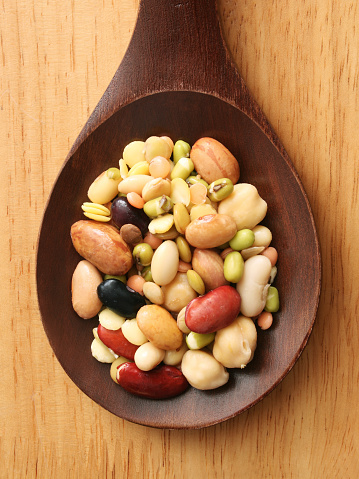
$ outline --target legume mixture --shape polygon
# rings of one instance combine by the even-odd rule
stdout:
[[[239,183],[240,171],[238,161],[225,146],[213,138],[201,137],[191,146],[181,138],[174,143],[169,137],[152,136],[143,141],[133,141],[125,147],[118,167],[111,166],[94,180],[88,190],[88,197],[81,207],[86,218],[73,224],[71,228],[72,244],[82,258],[77,265],[72,278],[72,305],[79,318],[88,319],[98,316],[99,324],[93,329],[92,356],[100,362],[110,364],[110,375],[115,382],[131,393],[147,398],[160,399],[178,396],[190,386],[202,390],[219,388],[228,382],[230,368],[244,368],[253,358],[257,344],[257,327],[265,330],[271,327],[274,315],[279,309],[278,289],[273,285],[277,272],[278,251],[272,246],[272,232],[262,224],[267,212],[267,204],[253,184]]]

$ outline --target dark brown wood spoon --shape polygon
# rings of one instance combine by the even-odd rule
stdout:
[[[45,331],[56,356],[68,375],[80,389],[96,402],[119,417],[144,425],[166,428],[199,428],[215,424],[237,415],[257,403],[277,386],[294,365],[304,348],[313,327],[319,299],[321,271],[318,241],[310,206],[300,181],[282,145],[239,75],[224,44],[215,7],[215,0],[142,0],[134,33],[126,53],[114,77],[72,148],[58,177],[48,201],[39,235],[37,261],[37,287],[39,304]],[[254,359],[244,370],[232,370],[228,385],[213,391],[199,391],[192,388],[185,393],[173,399],[159,401],[142,399],[129,394],[113,382],[109,374],[109,366],[97,362],[91,355],[92,330],[98,323],[96,319],[83,321],[72,310],[70,288],[72,274],[80,258],[73,248],[69,234],[71,225],[81,217],[81,204],[87,200],[87,189],[96,176],[109,167],[117,165],[126,144],[136,139],[144,140],[151,135],[168,135],[174,140],[183,139],[192,144],[200,137],[209,136],[221,141],[239,161],[241,170],[240,181],[254,184],[268,204],[268,214],[265,223],[273,232],[273,244],[279,251],[277,286],[281,299],[281,309],[275,316],[274,325],[267,331],[258,331],[258,344]]]

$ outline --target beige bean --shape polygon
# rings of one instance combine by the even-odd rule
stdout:
[[[237,284],[236,288],[241,297],[241,312],[244,316],[251,317],[255,317],[263,311],[266,302],[269,286],[268,282],[271,274],[272,266],[270,260],[266,257],[262,255],[256,255],[245,261],[243,274],[241,279]]]
[[[112,362],[110,370],[110,375],[113,380],[113,381],[117,383],[117,371],[119,367],[120,366],[124,363],[129,361],[128,359],[121,356],[120,356]]]
[[[137,194],[142,196],[142,191],[144,187],[147,183],[153,179],[153,177],[146,175],[133,175],[129,176],[120,182],[118,186],[118,190],[120,193],[127,194],[133,192],[137,193]]]
[[[166,351],[165,354],[163,361],[165,365],[176,366],[180,364],[185,353],[188,349],[188,347],[185,341],[184,341],[182,345],[179,349],[175,350]]]
[[[95,337],[91,344],[91,350],[92,356],[100,362],[105,363],[112,363],[116,358],[115,354],[106,346],[104,345],[100,339],[96,338]]]
[[[220,214],[225,214],[230,216],[235,220],[236,224],[237,230],[246,229],[252,229],[263,220],[267,212],[267,204],[260,196],[256,187],[250,184],[244,183],[236,184],[232,193],[226,198],[219,203],[218,212]]]
[[[143,292],[145,296],[151,303],[159,305],[163,304],[165,299],[164,294],[160,286],[153,282],[147,281],[149,282],[144,283],[143,288]]]
[[[107,308],[106,308],[99,312],[99,321],[100,323],[105,329],[110,330],[117,330],[121,328],[125,321],[125,318],[119,315],[111,310]]]
[[[215,338],[213,349],[213,356],[224,366],[230,368],[244,368],[253,358],[257,343],[257,332],[254,323],[250,318],[243,316],[239,316],[228,326],[218,331]]]
[[[142,196],[145,202],[149,201],[156,198],[164,196],[170,196],[171,190],[171,183],[168,179],[158,178],[154,178],[145,184],[142,191]]]
[[[100,310],[102,306],[102,302],[99,299],[97,293],[97,287],[103,280],[102,276],[95,266],[88,261],[82,260],[77,265],[72,277],[72,304],[75,311],[82,319],[89,319],[95,316]]]
[[[134,166],[135,164],[145,160],[145,156],[144,152],[145,142],[136,140],[132,142],[131,142],[127,145],[126,146],[123,151],[123,159],[124,161],[130,168]]]
[[[209,204],[204,204],[202,205],[195,205],[191,208],[190,215],[190,220],[193,221],[196,219],[206,215],[213,214],[217,214],[217,212],[213,206]]]
[[[88,192],[88,196],[91,202],[95,203],[104,204],[110,201],[117,195],[118,191],[118,186],[122,178],[121,177],[120,170],[116,168],[110,168],[98,176],[90,186]]]
[[[257,255],[262,253],[263,251],[264,253],[265,247],[263,246],[251,246],[253,247],[246,248],[242,250],[240,252],[242,256],[245,261],[250,258]]]
[[[168,285],[162,286],[162,290],[164,294],[164,301],[163,306],[170,311],[177,313],[193,299],[197,297],[197,293],[195,291],[190,285],[188,281],[187,274],[178,272],[175,277]]]
[[[147,342],[139,347],[136,351],[134,357],[134,361],[137,367],[143,371],[149,371],[155,368],[164,359],[165,355],[165,351],[156,347],[153,343]]]
[[[179,254],[177,246],[175,242],[171,240],[167,240],[162,243],[155,251],[152,259],[151,268],[152,276],[155,283],[161,286],[168,284],[174,279],[177,273],[179,261]]]
[[[252,229],[255,238],[252,246],[257,247],[268,247],[270,244],[272,240],[272,234],[269,228],[263,225],[257,225]]]
[[[208,352],[201,350],[188,350],[184,355],[182,359],[181,370],[188,381],[194,388],[202,390],[209,390],[217,388],[227,383],[229,378],[229,374],[223,365],[219,362]]]
[[[125,338],[131,343],[135,345],[139,346],[147,342],[148,340],[139,327],[136,318],[132,319],[130,319],[126,320],[122,326],[122,332]]]
[[[182,310],[178,313],[177,318],[177,325],[180,330],[184,333],[186,334],[190,333],[190,329],[188,327],[185,322],[185,316],[186,306],[182,308]]]

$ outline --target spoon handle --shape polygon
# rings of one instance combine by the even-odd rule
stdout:
[[[246,97],[248,92],[232,61],[224,40],[222,34],[216,8],[216,0],[141,0],[137,20],[132,38],[120,66],[108,88],[106,108],[107,112],[111,114],[125,104],[139,97],[162,91],[190,90],[217,95],[225,100],[237,103],[236,99]],[[112,107],[109,112],[109,101]]]
[[[260,126],[268,138],[285,154],[284,150],[261,110],[249,92],[233,61],[224,41],[216,8],[216,0],[141,0],[134,32],[127,50],[119,67],[105,92],[75,144],[70,154],[93,130],[121,108],[135,100],[151,94],[166,91],[189,91],[205,93],[215,96],[241,110]]]
[[[156,91],[186,89],[212,90],[211,82],[224,74],[224,68],[228,66],[229,56],[222,38],[215,0],[142,0],[139,9],[138,18],[132,39],[122,66],[130,66],[132,71],[137,73],[137,84],[147,89]]]

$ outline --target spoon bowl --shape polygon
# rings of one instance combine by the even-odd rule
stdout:
[[[305,192],[289,158],[258,106],[252,98],[231,61],[222,38],[213,0],[194,0],[182,2],[165,0],[142,0],[136,27],[125,57],[103,97],[72,148],[56,181],[46,207],[39,236],[37,258],[37,285],[40,310],[45,331],[56,356],[67,374],[82,391],[107,410],[124,419],[144,425],[165,428],[199,428],[215,424],[235,416],[254,405],[276,387],[293,366],[303,350],[313,327],[320,293],[320,256],[314,221]],[[278,273],[276,284],[281,296],[281,308],[270,331],[258,331],[258,345],[253,361],[243,370],[232,370],[227,385],[212,391],[199,391],[191,388],[180,396],[166,400],[148,400],[131,395],[113,382],[109,373],[109,365],[99,363],[91,355],[92,329],[98,325],[98,319],[84,321],[72,310],[70,285],[73,272],[80,258],[72,246],[69,232],[72,224],[81,218],[81,204],[86,201],[88,187],[95,177],[107,168],[117,165],[126,144],[137,139],[144,140],[151,135],[167,135],[174,140],[183,139],[191,144],[201,137],[210,136],[222,142],[239,161],[241,172],[240,182],[253,183],[268,204],[268,213],[264,222],[273,232],[273,244],[279,252]],[[152,35],[155,30],[172,33],[159,38]]]

